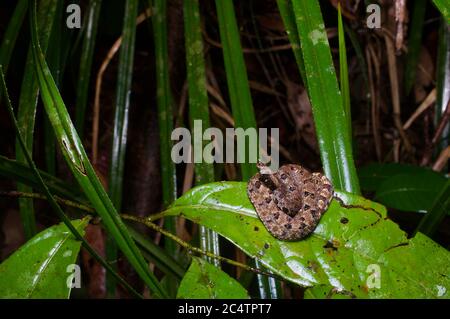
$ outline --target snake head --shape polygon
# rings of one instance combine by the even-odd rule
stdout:
[[[273,171],[263,163],[260,161],[258,161],[257,166],[258,169],[260,174],[259,180],[267,187],[271,190],[273,191],[278,187],[279,187],[280,183],[277,177]]]
[[[263,175],[271,175],[275,173],[267,166],[262,162],[260,161],[258,161],[257,164],[258,171]]]

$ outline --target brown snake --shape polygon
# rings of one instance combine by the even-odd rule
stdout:
[[[331,183],[326,176],[320,173],[311,173],[300,165],[290,164],[285,165],[279,168],[276,172],[272,172],[268,167],[261,163],[258,163],[259,173],[255,174],[250,180],[247,187],[247,193],[259,217],[268,231],[277,239],[290,241],[299,240],[306,237],[314,231],[318,224],[321,217],[327,209],[333,197],[334,191]]]

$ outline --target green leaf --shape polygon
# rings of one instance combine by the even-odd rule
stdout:
[[[138,0],[128,0],[125,5],[124,24],[122,32],[123,41],[120,50],[116,91],[114,122],[109,178],[109,190],[110,198],[117,210],[121,210],[122,198],[123,178],[124,172],[126,148],[127,144],[128,118],[131,97],[130,94],[132,82],[135,46],[136,24],[136,20],[138,9]]]
[[[42,190],[32,171],[26,164],[12,160],[0,155],[0,176],[25,184],[33,188]],[[52,193],[61,197],[84,202],[86,201],[80,192],[80,190],[66,181],[63,181],[45,172],[41,171],[40,172],[47,185],[52,191]]]
[[[421,42],[426,9],[427,1],[425,0],[416,0],[413,5],[411,19],[410,29],[408,39],[408,51],[406,57],[404,82],[405,92],[408,96],[415,82],[416,78],[416,71],[418,67],[421,48]]]
[[[450,35],[449,6],[449,2],[447,2],[446,11],[447,9],[447,15],[446,20],[443,18],[441,19],[439,29],[437,41],[438,45],[436,59],[437,59],[436,66],[436,101],[434,105],[434,110],[435,114],[434,119],[436,126],[439,121],[443,120],[449,99],[448,93],[450,90],[450,68],[448,67],[450,63]],[[443,132],[436,144],[435,153],[439,154],[450,145],[450,126],[447,119],[447,125],[445,125]]]
[[[348,121],[349,135],[352,136],[351,127],[351,108],[350,93],[349,76],[347,60],[347,52],[345,40],[344,23],[343,25],[340,3],[338,3],[338,33],[339,45],[340,79],[340,88],[342,95],[342,100],[345,113],[347,121]]]
[[[338,201],[333,200],[328,210],[323,216],[318,226],[312,235],[304,240],[293,242],[279,241],[269,234],[258,218],[246,194],[246,183],[230,182],[223,182],[204,185],[193,189],[177,200],[164,214],[169,215],[180,215],[216,231],[275,273],[290,281],[305,287],[327,285],[338,292],[356,297],[371,298],[391,298],[450,297],[450,256],[446,250],[421,234],[411,239],[394,223],[386,218],[386,211],[384,207],[361,197],[342,192],[335,192],[349,207],[343,207]],[[380,288],[368,288],[371,273],[367,272],[371,264],[380,269]]]
[[[6,97],[9,114],[13,122],[17,137],[21,146],[27,161],[28,165],[32,168],[33,174],[44,193],[52,208],[61,219],[78,241],[81,241],[85,249],[107,270],[114,273],[116,278],[121,282],[121,284],[136,296],[141,297],[133,288],[124,281],[98,253],[94,250],[70,221],[56,201],[43,179],[32,159],[30,154],[26,148],[23,137],[20,131],[8,93],[1,64],[0,66],[1,85],[2,91]]]
[[[402,174],[416,174],[422,172],[429,171],[434,172],[429,169],[407,164],[391,163],[372,163],[358,169],[358,174],[360,182],[361,187],[364,191],[369,192],[373,192],[379,189],[381,184],[386,180],[391,177],[395,175]]]
[[[342,189],[356,194],[360,193],[359,184],[353,159],[348,115],[344,108],[342,96],[339,90],[326,31],[318,0],[309,1],[292,1],[295,18],[300,39],[307,80],[308,93],[311,103],[323,167],[326,175],[338,189]],[[300,45],[298,42],[291,45]]]
[[[156,278],[149,268],[148,265],[137,247],[99,180],[87,156],[81,141],[70,118],[66,107],[52,76],[44,57],[37,38],[37,32],[36,13],[34,8],[30,17],[30,22],[34,63],[43,102],[48,116],[55,132],[59,147],[73,175],[83,190],[85,194],[100,217],[107,230],[114,238],[122,251],[141,278],[157,297],[162,297],[166,296],[166,292],[162,290]]]
[[[9,22],[6,30],[2,37],[3,37],[0,47],[0,64],[3,65],[4,71],[6,75],[8,67],[17,38],[20,32],[21,27],[26,14],[28,6],[28,0],[18,0],[17,4]],[[0,94],[0,100],[1,98],[1,92]]]
[[[291,0],[277,0],[278,9],[283,20],[284,25],[289,39],[292,45],[292,49],[303,81],[306,85],[307,82],[304,63],[300,45],[300,41],[294,14],[293,12]]]
[[[20,92],[19,103],[17,114],[18,122],[23,135],[25,144],[31,155],[33,152],[33,144],[36,110],[38,100],[39,90],[38,80],[34,70],[34,64],[32,50],[32,45],[30,44],[25,64],[25,69]],[[37,20],[39,21],[39,27],[36,31],[38,34],[43,54],[46,53],[53,24],[56,13],[58,1],[52,0],[46,0],[40,2]],[[30,199],[21,198],[19,201],[19,207],[26,238],[31,238],[36,232],[36,226],[33,203]],[[16,160],[20,162],[26,162],[24,153],[19,143],[16,139]],[[23,192],[32,192],[32,189],[22,184],[17,184],[17,190]]]
[[[177,298],[192,299],[241,299],[248,298],[247,291],[233,278],[221,270],[206,261],[196,257],[192,257],[192,262],[181,283],[177,294]]]
[[[174,274],[177,278],[181,278],[184,273],[184,268],[179,265],[168,253],[151,241],[146,238],[131,227],[127,225],[127,228],[134,240],[142,247],[142,251],[147,260],[153,263],[165,273]],[[44,193],[44,190],[33,174],[33,171],[26,165],[7,158],[0,155],[0,176],[13,180],[19,181],[34,188]],[[78,188],[43,171],[39,171],[46,184],[52,193],[66,199],[70,199],[86,205],[86,199]]]
[[[450,24],[450,5],[448,1],[449,0],[433,0],[433,2],[438,9],[446,20],[448,24],[449,22]]]
[[[445,185],[446,179],[444,176],[430,170],[425,170],[421,172],[405,174],[398,174],[390,177],[380,184],[380,185],[376,191],[374,199],[389,207],[405,211],[411,211],[420,212],[429,211],[436,197]]]
[[[201,135],[210,127],[210,119],[208,98],[206,86],[206,79],[205,62],[201,23],[198,0],[185,0],[183,5],[185,37],[186,57],[186,65],[189,101],[189,115],[191,130],[194,130],[194,124],[196,120],[201,121],[202,127]],[[194,157],[195,168],[195,181],[196,185],[203,184],[214,181],[214,164],[204,162],[198,163]],[[199,233],[201,248],[212,252],[218,256],[220,253],[218,235],[200,226]],[[198,143],[194,138],[194,156],[197,154],[203,155],[203,152],[198,152],[199,148],[202,151],[207,143],[205,139]],[[217,266],[220,267],[218,260],[212,259],[208,259]]]
[[[70,295],[71,287],[67,285],[68,277],[74,272],[67,267],[75,263],[81,246],[81,242],[77,241],[65,225],[61,224],[50,227],[36,235],[14,253],[0,265],[0,298],[62,298],[67,299]],[[89,218],[82,218],[84,219],[71,221],[75,228],[82,234],[88,222]]]
[[[429,211],[422,219],[415,232],[419,231],[429,236],[431,236],[437,229],[440,225],[445,216],[449,214],[450,210],[450,179],[447,179],[446,183],[438,195],[435,197],[434,202]]]
[[[430,210],[432,204],[436,199],[446,180],[444,176],[428,168],[405,164],[393,163],[388,163],[384,164],[378,163],[373,163],[359,169],[358,174],[360,179],[361,187],[365,192],[375,192],[375,198],[382,203],[388,206],[399,209],[408,211],[423,212]]]
[[[228,91],[231,105],[232,113],[235,123],[235,127],[244,129],[257,127],[256,121],[244,57],[240,41],[240,33],[235,13],[233,1],[225,0],[215,0],[221,41],[223,49],[223,55],[227,81]],[[257,279],[261,298],[277,298],[281,293],[279,287],[272,281],[259,275],[258,274]],[[249,145],[245,150],[240,167],[242,180],[247,181],[256,173],[256,163],[252,163],[245,158],[250,158],[251,149]],[[254,267],[259,268],[257,261]]]
[[[167,1],[163,0],[149,0],[149,5],[154,8],[152,18],[154,42],[155,47],[157,96],[156,96],[158,108],[158,121],[160,145],[160,155],[163,201],[163,206],[166,207],[172,203],[177,196],[176,169],[175,164],[171,158],[171,154],[173,143],[171,137],[173,130],[173,106],[174,102],[172,96],[169,74],[168,37]],[[164,227],[171,232],[176,232],[176,226],[174,221],[165,221]],[[173,254],[175,253],[175,246],[170,240],[165,244],[165,248]]]
[[[111,200],[117,211],[120,211],[122,207],[122,200],[125,160],[128,138],[128,119],[130,105],[134,58],[135,48],[136,26],[136,21],[138,10],[138,0],[126,0],[125,5],[124,18],[122,34],[123,41],[120,49],[114,113],[114,119],[111,158],[110,157],[108,191]],[[109,234],[106,240],[106,256],[109,261],[115,261],[118,257],[118,252],[117,245],[113,236]],[[110,276],[106,276],[106,285],[109,296],[114,296],[116,288],[115,283]],[[81,118],[80,123],[85,119]]]
[[[228,87],[228,91],[230,99],[233,117],[235,121],[235,127],[244,129],[251,128],[256,128],[256,122],[246,68],[240,41],[240,34],[234,10],[233,2],[228,0],[215,0],[219,25],[220,37],[223,48],[223,55]],[[256,172],[256,163],[251,163],[246,159],[240,166],[243,180],[248,181]],[[250,153],[249,148],[244,152]]]
[[[339,292],[335,290],[333,290],[333,287],[329,285],[319,285],[314,287],[313,287],[306,290],[304,294],[304,299],[350,299],[353,297],[349,294],[344,293],[346,292]]]
[[[85,29],[82,46],[80,61],[80,67],[78,77],[76,96],[76,118],[75,122],[78,134],[80,135],[81,140],[83,140],[84,132],[85,115],[88,99],[89,85],[91,74],[91,68],[94,55],[95,44],[102,1],[100,0],[91,0],[88,7],[86,16]]]

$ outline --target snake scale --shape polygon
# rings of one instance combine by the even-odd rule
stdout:
[[[326,176],[320,173],[311,173],[300,165],[288,164],[281,167],[275,172],[271,171],[268,167],[261,163],[258,163],[259,173],[255,174],[250,180],[247,187],[247,192],[250,200],[254,206],[259,217],[268,231],[277,239],[291,241],[303,239],[312,233],[317,226],[321,217],[327,209],[333,197],[334,191],[331,183]]]

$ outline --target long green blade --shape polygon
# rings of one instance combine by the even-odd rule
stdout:
[[[21,89],[17,114],[19,126],[23,133],[24,141],[28,151],[32,154],[36,109],[39,92],[39,88],[36,76],[34,72],[34,65],[32,53],[30,45],[27,57]],[[57,0],[45,0],[40,2],[38,16],[38,20],[41,26],[39,30],[39,38],[42,44],[42,48],[44,53],[46,52],[52,28],[56,13],[57,5]],[[33,201],[29,199],[19,199],[19,207],[22,221],[24,226],[25,236],[29,239],[36,233],[36,229],[34,213]],[[26,162],[25,156],[19,142],[16,140],[16,159],[21,162]],[[26,185],[17,184],[18,191],[27,192],[33,191]]]
[[[215,0],[219,25],[220,36],[223,48],[223,54],[228,88],[231,104],[232,112],[235,122],[235,127],[244,129],[257,127],[250,90],[245,63],[241,46],[239,30],[234,10],[233,2],[226,0]],[[258,281],[259,291],[261,298],[276,298],[279,294],[279,290],[273,279],[258,274]],[[240,166],[241,170],[242,180],[247,181],[256,173],[256,164],[246,160]],[[254,266],[259,267],[257,261]],[[247,149],[244,153],[250,153]]]
[[[345,112],[346,117],[349,130],[349,134],[351,137],[351,113],[350,92],[349,77],[348,73],[347,54],[345,39],[345,35],[344,26],[342,18],[341,9],[340,4],[338,4],[338,27],[339,49],[340,75],[340,89],[342,94],[343,100],[343,105]]]
[[[171,136],[173,129],[173,104],[172,95],[170,87],[169,68],[167,22],[167,2],[164,0],[154,0],[154,13],[152,18],[155,46],[157,93],[158,119],[160,146],[160,154],[163,195],[163,205],[166,207],[172,203],[177,197],[176,175],[175,165],[171,157],[172,143]],[[164,226],[168,230],[173,233],[176,231],[175,220],[167,219]],[[176,249],[174,243],[168,241],[165,245],[167,250],[174,253]],[[151,0],[148,3],[152,4]]]
[[[20,32],[21,27],[28,8],[28,0],[19,0],[8,24],[8,26],[3,36],[0,47],[0,63],[3,67],[5,74],[7,73],[8,67],[17,38]],[[0,100],[1,98],[1,92],[0,94]]]
[[[161,287],[155,276],[151,273],[143,257],[130,235],[99,180],[86,154],[82,144],[72,123],[64,103],[61,97],[46,63],[40,47],[37,36],[37,27],[35,13],[34,10],[30,17],[31,30],[32,38],[33,56],[35,64],[35,70],[38,77],[43,102],[47,113],[54,129],[59,146],[64,157],[75,178],[94,207],[101,218],[106,228],[115,239],[119,247],[142,279],[157,297],[165,297],[166,293]]]
[[[44,192],[51,206],[56,213],[75,237],[78,240],[82,242],[84,247],[107,271],[111,272],[118,281],[120,283],[135,296],[141,298],[142,296],[138,293],[124,280],[115,272],[112,268],[90,245],[73,225],[68,217],[67,217],[58,204],[44,181],[44,180],[32,159],[30,154],[27,149],[16,118],[14,112],[7,90],[3,72],[2,65],[0,66],[1,91],[5,93],[5,97],[7,101],[7,106],[16,131],[17,137],[29,166],[30,166],[38,185]]]
[[[204,130],[210,128],[209,107],[206,86],[206,80],[200,17],[198,0],[186,0],[184,3],[184,18],[187,73],[189,100],[189,114],[191,127],[191,131],[195,129],[194,121],[201,121],[202,127],[202,132],[194,132],[194,134],[201,133],[203,137]],[[208,142],[202,139],[202,142],[194,144],[194,156],[201,156],[198,159],[194,158],[195,168],[195,178],[196,186],[214,181],[214,167],[212,163],[207,163],[202,160],[204,147]],[[199,231],[201,248],[219,255],[219,239],[216,233],[200,225]],[[208,260],[217,266],[220,266],[218,259]]]
[[[324,172],[330,179],[336,188],[359,194],[360,190],[352,153],[349,123],[343,104],[342,96],[339,90],[329,45],[318,0],[309,1],[293,1],[293,6],[304,59],[308,91],[312,107],[316,130]]]
[[[94,55],[95,44],[102,1],[100,0],[91,0],[87,12],[86,22],[84,28],[85,29],[80,60],[80,66],[78,78],[78,82],[76,96],[76,111],[75,122],[77,130],[81,140],[83,140],[84,127],[87,104],[92,62]]]

